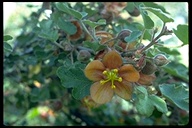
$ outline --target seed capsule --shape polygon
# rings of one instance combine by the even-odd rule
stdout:
[[[153,60],[156,65],[158,66],[162,66],[168,64],[169,62],[166,56],[162,54],[157,54],[153,59],[155,60]]]
[[[125,29],[120,32],[119,33],[117,37],[119,39],[124,42],[126,41],[123,39],[131,34],[131,31],[129,29]]]
[[[86,50],[80,50],[77,56],[77,60],[84,62],[89,60],[91,56],[90,52]]]
[[[157,67],[154,63],[153,65],[153,62],[152,62],[148,60],[147,59],[146,64],[141,71],[142,73],[146,75],[150,75],[156,71]]]

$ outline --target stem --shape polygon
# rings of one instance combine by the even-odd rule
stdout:
[[[73,65],[74,62],[73,57],[73,51],[71,51],[70,54],[71,64]]]
[[[79,21],[83,28],[90,37],[91,35],[91,37],[94,41],[98,42],[99,41],[95,38],[96,37],[92,35],[88,30],[82,21],[83,20],[79,20]]]
[[[52,43],[62,49],[64,49],[62,45],[61,45],[55,41],[56,42],[52,42]]]
[[[126,52],[130,43],[127,43],[126,46],[125,50]]]
[[[155,38],[154,37],[155,32],[154,34],[153,32],[152,40],[151,41],[147,46],[140,50],[140,53],[142,53],[153,45],[156,44],[158,39],[164,34],[165,24],[166,23],[164,23],[161,31],[159,35]]]
[[[144,29],[141,36],[140,40],[140,44],[141,43],[146,29],[144,27]]]
[[[104,44],[106,44],[112,41],[117,39],[117,37],[113,38],[103,43]]]

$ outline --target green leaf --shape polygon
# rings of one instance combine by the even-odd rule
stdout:
[[[129,12],[133,12],[135,8],[134,2],[128,2],[127,6],[124,8]]]
[[[12,36],[8,35],[4,35],[3,40],[5,42],[9,40],[12,40],[14,38]]]
[[[59,10],[64,12],[80,20],[81,19],[87,15],[87,13],[83,12],[81,13],[75,10],[68,7],[66,3],[64,3],[58,2],[57,4],[56,2],[56,6]]]
[[[174,56],[179,55],[180,55],[180,51],[179,53],[178,49],[174,48],[160,47],[158,47],[159,50],[166,53],[166,54],[171,55],[176,55]]]
[[[141,8],[146,6],[141,2],[134,2],[135,5],[139,10],[143,19],[144,25],[146,30],[147,29],[152,29],[154,27],[154,23],[150,17],[148,15],[147,11],[146,11]]]
[[[31,120],[37,117],[38,115],[39,117],[40,112],[39,114],[38,108],[34,108],[30,109],[27,113],[26,118],[29,120]]]
[[[129,36],[125,37],[125,41],[128,43],[130,43],[136,40],[137,40],[137,38],[143,33],[140,31],[135,31],[131,32],[131,34]]]
[[[53,21],[51,20],[47,20],[43,19],[39,24],[40,24],[40,28],[43,30],[51,30],[49,29],[53,27]]]
[[[72,91],[72,95],[75,99],[79,100],[85,97],[86,95],[87,97],[90,93],[90,85],[93,83],[89,81],[87,81],[87,84],[82,85],[74,87]]]
[[[53,42],[55,42],[58,38],[58,34],[57,30],[52,30],[53,28],[53,21],[51,20],[45,20],[45,19],[41,21],[40,24],[40,30],[41,30],[38,35],[38,36],[49,40]]]
[[[188,82],[189,78],[188,73],[188,69],[185,65],[176,63],[174,62],[170,62],[170,63],[163,67],[162,67],[165,71],[171,75],[179,78],[187,82]]]
[[[100,25],[105,25],[106,24],[106,20],[104,19],[100,19],[99,21],[95,22],[88,20],[83,20],[84,23],[89,25],[90,27],[94,29],[96,27]]]
[[[169,12],[167,12],[165,8],[159,4],[157,4],[153,2],[143,2],[146,7],[149,7],[161,9],[163,12],[169,14]]]
[[[184,45],[188,44],[189,40],[188,33],[188,25],[186,25],[182,24],[184,25],[180,24],[177,26],[177,30],[173,29],[174,34],[183,42],[183,46]]]
[[[173,103],[180,108],[184,110],[189,111],[189,89],[186,89],[182,84],[178,85],[172,84],[161,84],[163,85],[159,85],[160,90],[162,94],[165,98]]]
[[[36,58],[40,59],[44,59],[44,58],[48,57],[48,53],[44,52],[46,51],[40,50],[35,50],[35,54]]]
[[[145,98],[138,98],[135,104],[136,106],[137,111],[142,115],[144,115],[148,117],[151,115],[152,115],[153,111],[154,111],[154,107],[153,104],[152,104],[150,99],[146,96]]]
[[[156,107],[158,111],[163,112],[161,113],[165,113],[169,110],[167,110],[166,102],[162,99],[159,97],[155,95],[148,95],[147,89],[145,87],[141,86],[136,86],[135,89],[136,89],[135,92],[137,96],[136,100],[135,100],[136,102],[135,103],[137,111],[142,115],[144,115],[148,117],[152,114],[155,108]]]
[[[49,31],[51,30],[47,31],[43,30],[39,33],[39,37],[41,37],[49,40],[53,42],[57,41],[57,40],[59,36],[57,30],[53,30]]]
[[[168,111],[167,106],[165,101],[161,98],[155,95],[150,95],[149,97],[152,102],[152,103],[157,109],[159,111],[163,113],[169,112]]]
[[[60,29],[61,29],[68,34],[71,35],[75,34],[77,31],[77,27],[72,23],[68,21],[65,21],[61,16],[58,21],[58,25]]]
[[[152,29],[154,27],[154,23],[150,17],[146,14],[147,13],[142,10],[140,11],[143,19],[145,28],[148,29]]]
[[[101,45],[99,42],[95,42],[85,41],[83,43],[84,46],[92,49],[96,52],[97,51],[99,51],[104,49],[107,47],[105,45]]]
[[[137,94],[144,94],[145,97],[147,94],[148,94],[146,88],[142,86],[136,86],[135,88],[137,92]]]
[[[153,13],[157,16],[165,23],[170,22],[174,22],[174,21],[168,14],[163,12],[161,9],[149,7],[142,7],[143,10],[147,10]]]
[[[5,54],[10,54],[11,53],[13,49],[12,49],[11,45],[6,42],[4,42],[3,45],[4,49],[3,49]]]
[[[67,69],[66,67],[62,66],[58,68],[57,71],[57,76],[60,78],[62,86],[66,87],[67,88],[75,87],[79,86],[81,87],[91,85],[91,83],[85,76],[83,71],[79,68],[73,68]]]

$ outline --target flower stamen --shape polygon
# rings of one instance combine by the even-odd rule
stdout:
[[[114,89],[117,87],[114,85],[114,82],[115,80],[119,82],[122,82],[122,78],[120,77],[118,77],[118,69],[113,69],[109,71],[110,70],[107,70],[103,71],[103,73],[106,77],[106,79],[100,81],[100,85],[101,83],[102,85],[109,81],[111,81],[111,88]]]

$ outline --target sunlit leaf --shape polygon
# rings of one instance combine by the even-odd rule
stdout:
[[[153,21],[145,12],[141,11],[141,13],[144,23],[145,28],[148,29],[152,29],[154,26],[154,22]]]
[[[4,43],[5,42],[9,40],[12,40],[14,38],[12,36],[8,35],[4,35],[3,38]]]
[[[58,2],[57,4],[56,2],[56,6],[59,10],[64,12],[78,19],[81,19],[87,15],[87,13],[83,12],[82,13],[73,9],[68,7],[66,3],[64,3]]]
[[[87,24],[92,28],[94,28],[100,25],[105,25],[106,24],[106,20],[105,19],[101,19],[99,20],[96,22],[95,22],[88,20],[83,20],[84,23]]]
[[[11,45],[6,42],[5,43],[4,41],[3,46],[4,53],[9,55],[12,51],[13,50],[11,46]]]
[[[169,14],[169,12],[167,12],[167,10],[161,5],[157,4],[154,2],[143,2],[146,7],[150,7],[159,9],[163,11],[165,13]]]
[[[189,43],[188,30],[188,25],[186,25],[182,24],[184,25],[180,24],[177,26],[177,30],[175,29],[173,29],[174,34],[183,42],[183,45],[185,45]]]
[[[166,13],[165,13],[160,9],[149,7],[142,7],[143,10],[147,10],[153,13],[157,16],[165,23],[170,22],[174,22],[173,18],[172,18]]]
[[[168,111],[167,106],[165,101],[161,98],[155,95],[150,95],[149,97],[152,103],[157,109],[159,111],[163,113],[169,112]]]

